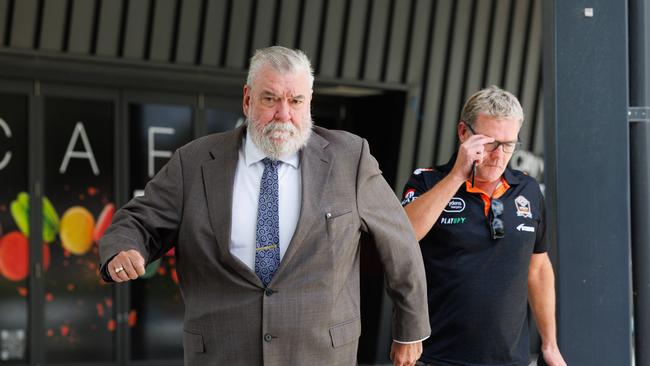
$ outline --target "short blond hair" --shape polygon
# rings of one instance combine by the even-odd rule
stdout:
[[[523,124],[524,118],[524,114],[520,103],[514,95],[494,85],[475,93],[467,99],[460,116],[460,121],[472,126],[476,120],[478,114],[484,114],[491,117],[504,118],[513,118],[518,120],[519,124]]]

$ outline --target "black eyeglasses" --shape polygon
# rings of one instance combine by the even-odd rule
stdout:
[[[501,145],[503,153],[512,153],[516,150],[519,149],[521,144],[518,137],[518,141],[514,141],[504,142],[495,140],[494,142],[484,144],[486,152],[492,152],[496,150]],[[466,123],[465,124],[473,135],[477,135],[473,128],[470,124]]]
[[[505,234],[505,230],[503,221],[500,217],[503,213],[504,209],[504,205],[499,199],[493,198],[491,201],[492,218],[490,226],[491,233],[494,240],[503,238]]]

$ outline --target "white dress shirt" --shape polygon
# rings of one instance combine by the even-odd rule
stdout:
[[[259,194],[264,165],[262,161],[266,157],[251,140],[247,133],[240,148],[233,190],[231,232],[229,249],[232,255],[239,259],[254,271],[255,265],[256,231]],[[280,259],[282,260],[296,228],[300,212],[301,198],[301,179],[298,152],[280,159],[281,163],[278,168],[279,188],[279,221]]]

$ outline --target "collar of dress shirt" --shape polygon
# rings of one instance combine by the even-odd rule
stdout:
[[[244,138],[244,153],[246,166],[249,167],[254,164],[266,158],[266,155],[262,152],[259,149],[253,142],[249,135],[248,129]],[[299,161],[298,152],[282,157],[279,160],[286,164],[291,166],[296,169],[299,167]]]

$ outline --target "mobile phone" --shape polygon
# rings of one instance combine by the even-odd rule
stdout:
[[[476,161],[474,161],[472,165],[472,170],[471,183],[472,187],[474,187],[474,183],[476,172]]]

